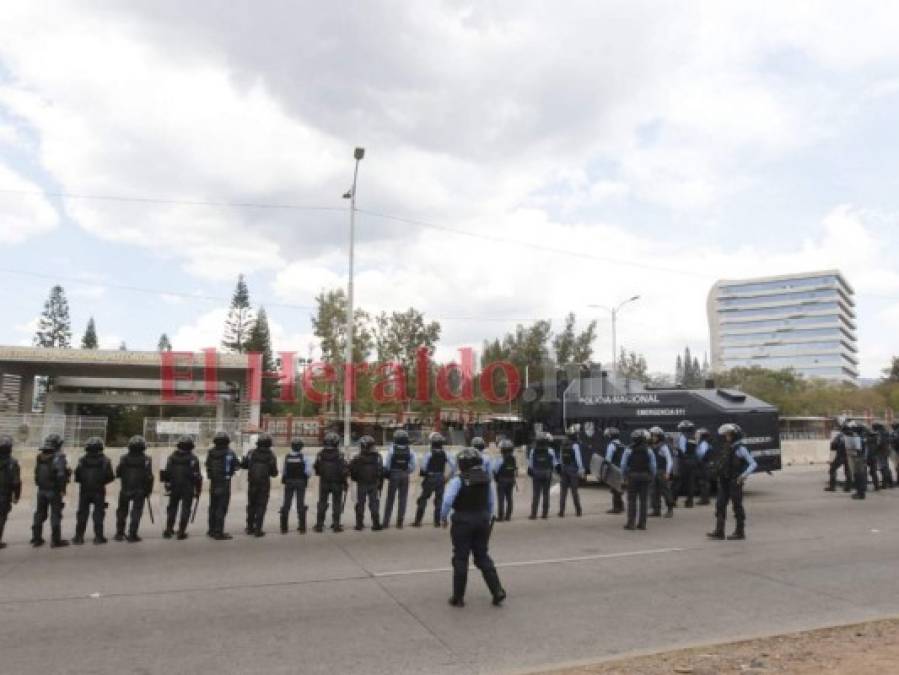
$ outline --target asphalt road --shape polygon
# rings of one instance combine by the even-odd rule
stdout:
[[[430,527],[377,533],[278,535],[276,507],[269,510],[269,535],[260,541],[239,535],[229,543],[205,539],[202,510],[187,542],[166,541],[145,521],[143,543],[32,550],[28,545],[28,504],[15,508],[6,537],[11,546],[0,553],[0,672],[145,673],[468,673],[522,671],[645,651],[797,630],[899,614],[896,579],[899,568],[899,489],[871,495],[864,503],[821,491],[825,469],[816,466],[752,478],[748,494],[748,541],[708,542],[704,535],[713,521],[711,508],[678,509],[672,520],[651,519],[648,532],[624,532],[622,518],[605,514],[609,493],[597,488],[582,490],[586,516],[531,522],[526,519],[527,490],[518,493],[514,521],[497,525],[491,549],[510,597],[503,608],[493,608],[479,574],[472,572],[465,609],[448,607],[450,550],[448,532]],[[237,497],[232,506],[231,532],[241,530],[243,500]],[[72,532],[72,504],[66,510],[65,532]]]

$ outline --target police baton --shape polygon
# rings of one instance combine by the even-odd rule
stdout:
[[[194,504],[190,521],[192,523],[194,523],[197,513],[200,501],[200,496],[201,495],[197,494],[194,501]]]
[[[155,521],[153,509],[152,504],[152,495],[148,495],[146,499],[148,509],[148,513],[151,523],[155,525]]]

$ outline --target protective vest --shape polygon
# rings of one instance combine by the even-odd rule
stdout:
[[[497,480],[500,482],[513,482],[515,479],[517,468],[517,464],[516,459],[512,453],[503,455],[501,463],[496,472]]]
[[[9,456],[0,457],[0,494],[5,496],[11,494],[20,483],[16,478],[18,471],[18,465],[17,460]]]
[[[226,447],[225,448],[213,447],[208,451],[206,461],[206,467],[207,475],[210,481],[215,484],[222,484],[230,481],[237,469],[238,463],[237,457],[231,449]]]
[[[445,469],[447,462],[447,457],[446,452],[442,449],[432,449],[428,464],[425,468],[425,473],[431,473],[444,474]]]
[[[646,446],[633,447],[629,456],[627,469],[629,473],[634,474],[634,473],[651,474],[650,448]]]
[[[735,479],[743,473],[748,468],[748,464],[745,459],[738,454],[739,448],[744,447],[740,444],[736,444],[728,448],[725,448],[719,471],[720,476],[724,479],[729,480]]]
[[[193,489],[195,486],[200,475],[199,470],[199,463],[195,455],[189,452],[175,451],[169,458],[167,471],[168,477],[168,481],[172,489],[177,490]]]
[[[489,503],[490,480],[486,472],[481,466],[475,466],[462,474],[460,478],[461,482],[461,487],[453,503],[453,509],[458,512],[479,513],[488,511]]]
[[[615,448],[612,455],[611,462],[614,466],[620,467],[623,456],[624,450],[625,452],[625,447],[618,439],[611,441]]]
[[[153,479],[151,465],[151,459],[144,454],[128,453],[121,458],[119,469],[119,474],[121,481],[121,491],[129,494],[149,493]]]
[[[357,482],[370,485],[376,483],[381,477],[381,466],[380,455],[376,452],[363,452],[356,456],[353,461],[354,465],[354,478]]]
[[[255,485],[268,485],[272,476],[272,467],[275,460],[273,452],[269,448],[257,447],[250,453],[250,458],[248,464],[248,478],[249,482]]]
[[[411,450],[407,447],[400,447],[394,446],[390,467],[390,471],[408,471],[411,463]]]
[[[96,492],[102,490],[107,483],[111,482],[114,477],[109,459],[104,454],[88,454],[80,458],[76,471],[76,482],[80,483],[82,490],[86,492]]]
[[[302,454],[290,452],[285,456],[283,468],[283,479],[285,483],[295,483],[304,482],[307,480],[305,459]]]
[[[62,462],[56,453],[50,454],[42,452],[38,456],[35,466],[35,482],[39,490],[44,491],[56,491],[61,490],[66,481],[63,460]]]
[[[552,456],[548,448],[535,448],[532,454],[532,462],[534,477],[540,479],[544,479],[550,477],[552,472],[553,461]]]
[[[862,440],[859,436],[853,434],[843,435],[844,445],[848,454],[853,457],[865,457],[865,449]]]
[[[328,482],[342,482],[344,478],[343,457],[339,450],[332,448],[321,450],[318,457],[318,468],[319,474],[322,480]]]
[[[683,456],[686,460],[691,461],[697,461],[697,443],[692,440],[686,440],[686,447],[683,451]]]
[[[662,451],[664,447],[667,447],[665,443],[662,443],[656,447],[652,448],[653,452],[655,455],[657,471],[659,474],[666,472],[667,465],[665,457]]]
[[[577,466],[577,461],[573,443],[569,441],[563,444],[560,453],[561,464],[566,467],[571,466]]]

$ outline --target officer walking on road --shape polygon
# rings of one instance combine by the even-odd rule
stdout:
[[[676,454],[678,459],[679,479],[678,484],[672,496],[674,505],[677,506],[679,494],[682,490],[686,498],[685,507],[690,508],[694,507],[694,497],[697,492],[699,480],[699,459],[697,453],[697,444],[694,437],[695,431],[695,426],[690,420],[682,420],[677,427]]]
[[[120,488],[118,506],[116,513],[116,533],[113,539],[120,541],[126,540],[131,543],[141,542],[138,532],[145,501],[151,498],[154,482],[154,478],[151,458],[146,455],[146,442],[143,436],[136,435],[129,438],[127,453],[122,456],[116,469],[116,476],[120,481]],[[130,522],[126,538],[125,530],[130,510]]]
[[[605,429],[603,434],[607,441],[607,445],[604,456],[604,459],[612,465],[620,469],[623,455],[625,451],[625,446],[620,440],[620,431],[615,427],[609,427]],[[612,514],[618,514],[624,511],[623,493],[613,488],[609,488],[612,495],[612,508],[606,512]]]
[[[80,458],[75,470],[75,480],[80,486],[75,533],[72,543],[78,545],[83,544],[88,519],[92,507],[93,513],[94,544],[104,544],[108,542],[104,534],[104,529],[106,506],[106,485],[114,481],[115,477],[111,463],[107,456],[103,453],[104,447],[103,441],[98,437],[91,437],[86,443],[84,455]]]
[[[513,509],[513,492],[517,487],[518,466],[514,453],[514,443],[508,439],[504,439],[499,442],[499,448],[501,455],[494,463],[491,470],[496,483],[496,489],[498,501],[497,516],[498,521],[510,521]]]
[[[847,420],[842,423],[839,433],[832,440],[830,446],[831,451],[835,452],[834,460],[830,462],[829,469],[829,481],[825,491],[833,492],[836,491],[837,479],[837,472],[842,466],[845,480],[843,491],[848,493],[851,489],[850,470],[850,461],[847,452],[847,447],[846,440],[850,430],[849,420]]]
[[[377,450],[374,438],[368,434],[360,438],[360,452],[351,460],[349,469],[351,478],[356,484],[356,502],[355,509],[356,523],[354,529],[360,531],[364,529],[364,517],[367,502],[371,520],[371,529],[376,532],[383,529],[380,522],[380,492],[383,484],[384,474],[383,459]]]
[[[659,426],[654,426],[649,430],[651,447],[655,456],[657,470],[652,483],[652,509],[650,516],[657,517],[661,516],[661,505],[663,498],[667,509],[664,517],[669,518],[673,517],[673,505],[674,501],[672,496],[671,477],[673,469],[673,459],[663,430]]]
[[[710,502],[711,480],[711,475],[717,463],[717,458],[718,454],[717,449],[712,446],[712,437],[710,431],[705,428],[699,428],[696,433],[697,442],[698,476],[700,495],[699,505],[708,505]]]
[[[889,460],[891,447],[889,434],[884,424],[878,422],[872,423],[872,430],[870,435],[871,443],[871,450],[874,456],[874,462],[880,475],[880,487],[885,489],[894,487],[894,483]]]
[[[329,498],[331,499],[332,517],[332,524],[331,529],[336,533],[342,532],[343,528],[340,522],[342,514],[344,493],[347,488],[348,465],[344,455],[339,448],[340,438],[336,432],[327,432],[324,438],[324,447],[317,455],[314,465],[315,472],[319,477],[319,497],[317,507],[317,517],[314,529],[317,533],[323,532]]]
[[[5,434],[0,436],[0,551],[7,546],[2,542],[5,525],[13,504],[17,503],[21,496],[22,485],[20,467],[18,462],[11,454],[14,442],[11,436]]]
[[[707,533],[710,538],[722,540],[725,538],[725,523],[728,503],[732,504],[736,527],[732,534],[727,536],[728,540],[745,540],[745,511],[743,505],[743,487],[746,480],[757,468],[757,463],[742,441],[743,435],[741,427],[733,423],[726,423],[717,430],[723,441],[723,449],[717,473],[718,487],[716,506],[716,526],[713,532]]]
[[[305,503],[305,498],[308,480],[311,476],[311,466],[307,464],[306,460],[303,454],[304,443],[301,438],[297,437],[291,441],[291,447],[283,461],[282,477],[283,491],[283,501],[280,513],[280,532],[285,535],[288,531],[289,514],[295,497],[299,533],[305,533],[307,526],[307,514],[308,508]]]
[[[209,481],[208,526],[207,535],[218,541],[231,540],[231,535],[225,532],[225,523],[230,503],[232,478],[241,467],[240,459],[230,447],[230,437],[225,431],[217,431],[213,438],[213,446],[207,452],[205,464],[207,477]]]
[[[867,476],[868,455],[863,432],[863,428],[856,420],[847,422],[848,432],[843,435],[848,459],[851,464],[853,477],[856,491],[851,498],[863,501],[866,497],[868,474]]]
[[[541,516],[544,520],[548,517],[549,503],[549,494],[551,485],[553,469],[555,462],[551,447],[552,436],[548,433],[538,433],[534,446],[529,453],[527,474],[532,478],[532,501],[529,519],[534,521],[537,517],[538,507],[542,504]]]
[[[570,490],[577,517],[582,517],[582,510],[578,491],[580,479],[585,475],[585,471],[580,447],[576,440],[576,433],[569,433],[561,444],[556,469],[560,476],[560,504],[558,517],[564,517],[568,492]]]
[[[272,450],[273,440],[270,434],[262,433],[257,438],[256,447],[248,452],[243,461],[243,467],[247,472],[248,493],[247,498],[247,522],[246,533],[258,538],[265,536],[264,528],[264,520],[270,496],[271,478],[278,477],[277,458]]]
[[[404,430],[400,429],[394,433],[393,443],[388,451],[384,465],[386,474],[388,478],[388,491],[382,524],[385,529],[389,527],[395,499],[397,501],[397,516],[396,525],[398,529],[402,529],[406,509],[409,486],[409,479],[416,467],[416,457],[410,446],[408,433]]]
[[[448,602],[454,607],[463,607],[468,575],[469,555],[473,557],[475,566],[480,570],[497,607],[507,598],[488,550],[494,510],[494,497],[488,472],[484,466],[481,454],[473,448],[462,450],[457,457],[459,474],[450,480],[445,493],[441,511],[441,520],[445,527],[452,510],[451,536],[453,547],[453,593]]]
[[[174,525],[179,516],[177,536],[177,540],[185,540],[188,536],[186,530],[191,517],[191,509],[194,499],[199,503],[203,480],[198,459],[193,452],[195,445],[191,436],[182,436],[177,442],[175,451],[170,455],[160,478],[165,485],[165,492],[169,498],[167,510],[167,524],[162,536],[170,540],[174,534]]]
[[[72,471],[68,468],[65,455],[62,451],[63,439],[58,433],[51,433],[44,439],[35,463],[34,477],[37,489],[36,508],[33,523],[31,545],[37,548],[45,543],[42,535],[43,525],[49,514],[51,527],[51,548],[67,547],[70,543],[61,536],[63,501]]]
[[[417,501],[417,507],[413,527],[420,527],[427,507],[427,504],[433,493],[434,505],[433,522],[435,527],[440,527],[440,510],[442,503],[446,478],[446,471],[448,467],[451,476],[455,469],[455,464],[444,449],[445,439],[439,432],[432,432],[429,437],[430,449],[423,458],[420,472],[421,480],[421,493]]]
[[[624,451],[621,463],[621,468],[623,479],[627,492],[627,522],[623,529],[632,530],[637,529],[646,530],[647,508],[648,494],[653,481],[657,473],[656,456],[653,450],[649,447],[650,435],[646,429],[637,429],[631,433],[632,444]]]

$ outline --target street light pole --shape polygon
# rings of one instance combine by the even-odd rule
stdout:
[[[592,308],[600,308],[610,312],[611,318],[612,352],[612,381],[617,386],[617,317],[620,310],[626,305],[639,299],[640,295],[635,295],[628,299],[623,301],[613,308],[604,305],[596,304],[588,305]]]
[[[356,200],[356,193],[359,164],[365,153],[364,148],[356,147],[354,151],[355,164],[353,182],[351,190],[343,196],[350,199],[350,224],[347,305],[346,322],[346,341],[344,379],[344,446],[348,448],[351,444],[351,426],[352,402],[350,394],[354,377],[353,351],[354,313],[354,251]]]

